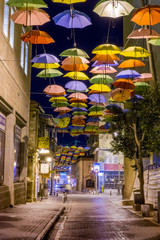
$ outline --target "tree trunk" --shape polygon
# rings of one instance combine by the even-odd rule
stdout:
[[[141,196],[141,202],[142,204],[145,204],[145,197],[144,197],[144,171],[143,171],[143,160],[141,156],[141,152],[139,152],[139,151],[141,151],[140,148],[138,152],[139,152],[140,156],[139,156],[139,163],[138,163],[139,164],[138,170],[139,170],[139,175],[138,175],[138,178],[139,178],[139,185],[140,185],[140,196]]]

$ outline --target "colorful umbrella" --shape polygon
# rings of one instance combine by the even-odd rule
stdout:
[[[152,81],[153,80],[152,75],[151,73],[142,73],[140,77],[136,78],[133,82],[145,82]]]
[[[69,105],[71,106],[70,107],[83,108],[87,108],[87,105],[84,103],[73,103]]]
[[[20,8],[22,9],[18,10],[11,15],[11,19],[12,19],[14,23],[19,24],[21,24],[25,26],[44,25],[43,24],[50,21],[50,16],[44,11],[40,9],[31,8],[26,10],[26,8]]]
[[[150,85],[148,83],[144,82],[136,82],[135,85],[136,89],[134,90],[143,90],[147,88],[150,88]]]
[[[112,67],[105,66],[101,66],[99,67],[95,67],[89,72],[92,73],[97,74],[101,74],[114,73],[118,71]]]
[[[10,0],[5,4],[8,5],[10,7],[20,7],[20,8],[24,7],[29,8],[29,7],[40,8],[48,8],[47,4],[42,0]]]
[[[72,4],[81,2],[85,2],[87,0],[51,0],[54,2],[68,4]]]
[[[127,2],[125,1],[119,1],[115,0],[111,1],[101,0],[96,5],[93,11],[99,15],[99,16],[104,17],[116,18],[125,16],[130,14],[130,12],[135,8]]]
[[[131,21],[132,21],[138,24],[139,25],[154,25],[160,22],[160,6],[158,5],[147,5],[135,11],[131,19]]]
[[[84,63],[85,64],[80,64],[76,65],[78,64],[70,65],[62,65],[61,68],[62,68],[66,71],[78,71],[76,72],[81,71],[85,71],[90,67],[88,65]]]
[[[47,70],[42,70],[39,74],[38,73],[36,77],[45,78],[52,78],[57,77],[63,75],[63,73],[58,70],[54,69],[45,69]]]
[[[78,93],[73,93],[68,96],[68,98],[73,98],[82,99],[86,99],[89,97],[85,95],[85,94],[77,92]]]
[[[91,60],[92,61],[96,61],[96,60],[100,61],[104,61],[108,62],[116,60],[117,61],[121,60],[115,55],[113,54],[108,54],[102,55],[98,54],[94,56]]]
[[[136,78],[141,76],[139,73],[134,70],[128,70],[130,69],[119,72],[116,76],[118,78],[125,78],[123,79],[128,78],[132,78],[130,79]]]
[[[68,101],[66,100],[68,99],[63,96],[59,97],[51,97],[49,100],[49,102],[63,102]]]
[[[80,49],[76,48],[72,48],[68,49],[64,51],[59,55],[63,57],[73,56],[77,56],[86,58],[90,58],[89,57],[86,52]]]
[[[61,66],[57,63],[35,63],[31,66],[39,69],[51,69],[58,68]]]
[[[96,75],[91,78],[90,77],[90,81],[89,79],[90,83],[105,84],[109,84],[113,82],[113,78],[108,75],[104,74],[98,74]]]
[[[69,103],[67,102],[54,102],[50,105],[53,107],[64,107],[69,106]]]
[[[117,80],[112,84],[117,88],[128,89],[134,89],[135,87],[134,83],[129,79],[119,79]]]
[[[107,85],[101,84],[94,84],[88,88],[95,91],[104,92],[110,92],[111,90]]]
[[[99,94],[91,94],[88,98],[88,99],[97,103],[106,103],[107,101],[107,100],[103,95]]]
[[[67,112],[71,111],[71,109],[67,107],[59,107],[55,109],[54,108],[54,112],[63,112],[66,111],[64,112],[68,111]]]
[[[38,63],[50,64],[51,63],[58,63],[59,61],[59,59],[55,56],[50,54],[44,53],[42,54],[40,54],[34,57],[31,61],[31,62]]]
[[[153,45],[160,46],[160,36],[159,38],[151,39],[147,42]]]
[[[124,89],[119,88],[115,89],[114,91],[112,91],[111,95],[113,99],[113,100],[118,101],[125,101],[129,99],[131,95],[131,93],[129,89]]]
[[[141,28],[139,29],[138,29],[132,32],[127,38],[130,39],[142,39],[155,38],[159,36],[159,35],[156,31],[145,28]]]
[[[133,47],[129,47],[122,51],[121,54],[122,55],[128,57],[133,57],[137,58],[141,57],[141,58],[150,56],[150,53],[145,49],[141,47],[137,46],[131,46]]]
[[[74,107],[73,106],[72,111],[78,111],[80,110],[85,111],[89,111],[85,108],[81,107],[77,106],[79,107]]]
[[[92,111],[102,111],[106,108],[103,106],[99,106],[95,105],[91,107],[87,110]]]
[[[109,61],[111,62],[105,61],[95,61],[92,65],[92,67],[99,66],[118,66],[119,65],[118,62],[114,61]]]
[[[68,117],[67,117],[60,119],[60,120],[58,124],[58,127],[61,128],[66,128],[70,122],[70,118]]]
[[[99,54],[103,55],[110,54],[116,54],[121,53],[121,49],[115,45],[106,43],[107,44],[103,44],[96,47],[92,52],[94,54]]]
[[[73,116],[78,115],[85,115],[89,114],[85,111],[76,111],[72,113]]]
[[[78,90],[79,91],[83,91],[87,90],[87,86],[82,82],[78,81],[72,81],[68,82],[65,86],[65,88],[69,88],[69,89],[77,91]]]
[[[128,60],[127,60],[121,63],[118,67],[119,68],[132,68],[145,66],[145,62],[144,64],[142,61],[135,59],[130,59]]]
[[[98,117],[89,117],[87,121],[88,122],[99,122],[100,120],[100,118]]]
[[[87,103],[87,100],[85,99],[79,99],[73,98],[68,101],[71,103],[73,102],[78,103]]]
[[[66,10],[60,13],[54,17],[53,18],[55,24],[66,28],[83,28],[92,24],[90,19],[87,14],[84,13],[73,9],[69,10]]]
[[[55,95],[64,95],[65,93],[65,89],[62,87],[58,85],[49,85],[42,91],[46,93],[46,94]]]
[[[71,56],[66,58],[62,61],[62,65],[73,65],[78,64],[76,65],[87,63],[85,64],[91,63],[84,57],[75,56]]]
[[[86,119],[88,117],[81,115],[75,115],[71,118],[74,119]]]
[[[88,126],[99,126],[99,123],[97,122],[89,122],[85,125]]]
[[[104,106],[105,106],[105,103],[98,103],[94,101],[90,101],[89,104],[91,105]]]
[[[75,72],[70,72],[64,75],[63,77],[68,77],[75,80],[88,80],[89,79],[87,75],[82,72],[78,72],[74,71]]]
[[[92,111],[87,115],[90,116],[103,116],[103,112],[101,111]]]
[[[24,33],[20,38],[22,41],[27,42],[33,44],[48,44],[53,43],[55,42],[48,33],[47,33],[43,31],[35,30],[31,30],[31,31]]]

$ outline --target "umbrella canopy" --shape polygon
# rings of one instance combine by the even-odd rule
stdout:
[[[90,126],[99,126],[99,123],[97,122],[89,122],[85,125]]]
[[[12,19],[14,23],[19,24],[21,24],[25,26],[44,25],[43,24],[50,21],[50,16],[44,11],[40,9],[30,8],[29,10],[25,8],[20,8],[22,9],[18,10],[11,15],[11,19]]]
[[[135,11],[131,19],[131,21],[132,21],[138,24],[139,25],[154,25],[160,22],[160,6],[158,5],[147,5]]]
[[[133,82],[145,82],[152,81],[153,80],[152,75],[151,73],[142,73],[140,77],[136,78]]]
[[[50,64],[51,63],[58,63],[59,61],[59,59],[55,56],[50,54],[44,53],[42,54],[40,54],[34,57],[31,61],[31,62],[38,63]]]
[[[87,90],[87,86],[82,82],[78,81],[72,81],[68,82],[65,86],[65,88],[68,88],[72,90],[76,90],[83,91]]]
[[[70,65],[62,65],[61,68],[62,68],[66,71],[85,71],[90,67],[88,65],[84,63],[85,64],[80,64],[76,65],[78,64]]]
[[[67,98],[63,97],[65,96],[62,96],[58,97],[51,97],[49,100],[49,102],[67,102]]]
[[[133,57],[137,58],[141,57],[141,58],[150,56],[150,53],[145,49],[141,47],[137,46],[131,46],[133,47],[129,47],[122,51],[121,54],[122,55],[128,57]]]
[[[54,2],[66,4],[72,4],[81,2],[85,2],[87,0],[51,0]]]
[[[73,93],[68,96],[68,98],[72,98],[81,99],[86,99],[89,97],[87,96],[86,95],[82,93],[76,92],[77,93]]]
[[[85,115],[89,114],[85,111],[76,111],[72,113],[73,116],[78,115]]]
[[[81,107],[77,106],[79,107],[74,107],[73,106],[72,111],[78,111],[80,110],[85,111],[89,111],[85,108]]]
[[[65,89],[62,87],[58,85],[49,85],[42,91],[46,93],[46,94],[55,95],[64,95],[65,93]]]
[[[50,105],[53,107],[65,107],[69,105],[69,103],[67,102],[54,102]]]
[[[89,122],[99,122],[100,120],[100,118],[98,117],[88,117],[90,118],[86,121]]]
[[[60,13],[54,17],[53,18],[55,24],[66,28],[83,28],[92,24],[90,19],[88,15],[82,12],[72,9],[70,10],[66,10]]]
[[[119,65],[118,62],[114,61],[109,61],[111,62],[105,61],[95,61],[92,65],[92,67],[99,66],[118,66]]]
[[[144,38],[146,39],[151,38],[155,38],[159,36],[159,35],[156,31],[144,28],[139,28],[141,29],[138,29],[132,32],[127,38],[130,39],[144,39]]]
[[[89,104],[91,105],[104,106],[105,106],[105,103],[98,103],[94,101],[90,101]]]
[[[159,38],[152,39],[151,38],[148,42],[153,45],[160,46],[160,36]]]
[[[91,107],[87,110],[92,111],[102,111],[106,108],[103,106],[99,106],[95,105]]]
[[[81,115],[76,115],[71,118],[73,119],[86,119],[88,117]]]
[[[81,99],[73,98],[68,101],[71,103],[73,102],[78,103],[87,103],[87,100],[85,99]]]
[[[68,49],[64,51],[59,55],[63,57],[73,56],[77,56],[86,58],[90,58],[89,57],[86,52],[80,49],[76,48],[72,48]]]
[[[101,111],[92,111],[87,115],[90,116],[102,116],[103,114],[103,112]]]
[[[112,92],[111,95],[113,100],[118,101],[125,101],[129,99],[131,95],[130,90],[128,89],[124,89],[118,88]]]
[[[121,49],[115,45],[106,43],[107,44],[103,44],[96,47],[92,52],[94,54],[99,54],[103,55],[110,54],[116,54],[121,53]]]
[[[82,72],[78,72],[74,71],[75,72],[70,72],[64,75],[63,77],[68,77],[75,80],[89,80],[88,76]]]
[[[107,101],[107,100],[103,95],[99,94],[91,94],[88,98],[88,99],[97,103],[106,103]]]
[[[118,80],[113,83],[113,84],[116,88],[129,89],[134,89],[135,87],[134,83],[129,79],[118,79]]]
[[[70,122],[70,118],[68,117],[67,117],[60,119],[60,120],[58,124],[58,127],[61,128],[66,128]]]
[[[66,58],[62,61],[62,65],[75,65],[76,64],[77,65],[86,63],[87,64],[91,63],[84,57],[75,56],[71,56]]]
[[[54,111],[55,112],[67,112],[71,111],[71,109],[67,107],[57,107],[59,108],[55,108]]]
[[[121,63],[118,67],[119,68],[132,68],[145,66],[145,62],[144,64],[142,61],[135,59],[130,59],[128,60],[127,60]]]
[[[146,88],[150,88],[150,85],[148,83],[144,82],[136,82],[135,84],[136,90],[139,89],[140,90],[141,89],[142,90]]]
[[[31,30],[31,31],[24,33],[20,38],[22,41],[27,42],[33,44],[48,44],[53,43],[55,42],[48,33],[47,33],[43,31],[35,30]]]
[[[71,106],[70,107],[83,108],[87,108],[88,106],[84,103],[73,103],[69,105]]]
[[[130,12],[135,8],[127,2],[125,1],[112,1],[100,0],[96,5],[93,11],[99,15],[99,16],[104,17],[116,18],[125,16],[130,14]]]
[[[90,83],[103,84],[109,84],[113,82],[113,78],[108,75],[104,74],[98,74],[96,75],[91,78],[90,77],[90,81],[89,79]]]
[[[51,69],[58,68],[61,66],[57,63],[35,63],[31,66],[39,69]]]
[[[44,69],[46,70],[42,70],[39,74],[38,73],[36,77],[44,78],[48,78],[57,77],[63,75],[63,73],[56,69]]]
[[[90,71],[90,73],[101,74],[114,73],[118,71],[112,67],[104,66],[97,67],[99,66],[95,67]]]
[[[107,85],[101,84],[93,84],[93,85],[89,87],[89,89],[101,92],[110,92],[111,90]]]
[[[23,8],[21,7],[29,8],[27,7],[42,8],[48,8],[47,4],[42,0],[9,0],[6,4],[10,7],[18,7]]]
[[[116,60],[117,61],[121,60],[115,55],[113,54],[106,54],[104,55],[98,54],[94,56],[91,60],[92,61],[104,61],[108,62]]]
[[[138,95],[135,94],[132,98],[127,101],[134,102],[138,102],[143,100],[144,98],[142,96]]]
[[[132,78],[134,78],[142,76],[137,72],[134,70],[128,70],[130,69],[119,72],[116,76],[118,78],[125,78],[123,79],[128,78],[134,79]]]

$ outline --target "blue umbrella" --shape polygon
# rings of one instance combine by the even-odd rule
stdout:
[[[40,54],[34,57],[31,61],[31,62],[38,63],[47,63],[45,64],[50,63],[58,63],[60,60],[55,56],[50,54],[44,53],[42,54]]]
[[[76,107],[72,108],[71,112],[72,111],[78,111],[80,110],[85,111],[89,111],[85,108],[81,108]]]
[[[107,101],[107,100],[103,95],[99,94],[91,94],[88,98],[89,100],[99,103],[106,103]]]
[[[87,90],[87,86],[82,82],[78,81],[72,81],[68,82],[65,86],[65,88],[67,88],[71,90],[82,91],[83,91]]]
[[[86,121],[89,122],[99,122],[100,121],[99,117],[91,117]]]
[[[142,96],[138,95],[134,95],[133,98],[132,98],[126,101],[134,102],[138,102],[144,99]]]
[[[105,129],[109,129],[110,128],[110,124],[106,122],[104,126],[105,126]]]
[[[59,118],[70,117],[72,116],[69,114],[62,114],[64,115],[60,115],[55,118]]]
[[[123,78],[125,79],[128,78],[126,79],[130,78],[132,79],[135,78],[142,76],[137,72],[134,70],[128,70],[130,69],[119,72],[116,76],[118,78]]]
[[[95,61],[92,65],[92,67],[99,66],[115,66],[115,67],[119,65],[117,61],[113,61],[115,62],[111,64],[101,61]]]
[[[76,10],[66,10],[53,17],[55,24],[66,28],[83,28],[92,24],[90,19],[86,13],[80,12]]]
[[[69,126],[70,129],[84,129],[84,127],[80,126]]]

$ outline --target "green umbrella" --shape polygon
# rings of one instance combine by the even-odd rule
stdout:
[[[69,105],[69,103],[67,102],[58,102],[60,103],[56,102],[58,103],[54,102],[50,105],[53,107],[65,107]]]
[[[59,55],[63,57],[73,56],[77,56],[82,57],[89,58],[88,54],[84,51],[80,49],[76,48],[72,48],[65,50]]]
[[[153,38],[149,40],[148,43],[149,43],[153,45],[160,46],[160,38]]]
[[[102,111],[106,108],[103,106],[99,106],[95,105],[91,107],[87,110],[92,111]]]
[[[98,74],[94,76],[89,80],[91,82],[89,83],[98,84],[108,84],[113,83],[113,78],[108,75],[102,74]]]
[[[80,93],[84,92],[88,92],[89,90],[88,89],[83,91],[82,90],[80,91],[67,89],[67,92],[75,93],[79,93],[78,92]]]
[[[87,115],[87,112],[85,111],[76,111],[72,113],[73,117],[75,115]]]
[[[135,83],[134,83],[136,87],[136,88],[140,87],[144,88],[142,87],[147,87],[147,88],[151,86],[147,83],[145,82],[137,82]]]
[[[40,8],[48,8],[47,4],[42,0],[9,0],[6,4],[10,7],[20,7],[20,8],[24,7],[29,8],[29,7]]]
[[[48,78],[57,77],[63,75],[63,73],[56,69],[44,69],[46,70],[42,70],[40,73],[39,71],[39,75],[38,73],[36,77],[44,78]]]

